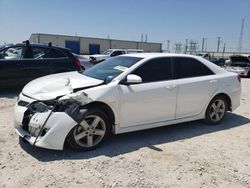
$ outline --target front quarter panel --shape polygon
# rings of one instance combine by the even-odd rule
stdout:
[[[103,85],[84,90],[83,92],[87,94],[90,99],[94,102],[100,102],[104,103],[109,106],[112,110],[115,116],[115,123],[116,125],[119,121],[119,117],[118,113],[119,109],[119,94],[117,89],[118,81],[114,82],[112,82],[108,84]]]
[[[66,139],[68,134],[75,125],[76,127],[77,123],[72,118],[65,113],[63,112],[56,112],[52,114],[45,126],[45,128],[49,128],[48,132],[42,137],[39,140],[35,145],[39,147],[47,148],[50,149],[63,150],[64,143]]]

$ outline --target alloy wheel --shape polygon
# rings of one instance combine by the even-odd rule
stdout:
[[[211,106],[209,116],[210,114],[210,119],[215,122],[216,122],[220,121],[223,117],[226,111],[226,107],[225,103],[222,99],[218,99],[214,101]]]
[[[104,120],[100,117],[96,115],[88,115],[90,116],[86,116],[84,120],[74,129],[74,133],[73,133],[76,143],[83,147],[87,148],[89,147],[93,147],[99,144],[102,140],[105,135],[106,131],[106,125]]]

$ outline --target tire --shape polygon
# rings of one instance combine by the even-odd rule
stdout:
[[[249,79],[250,77],[250,71],[249,69],[247,76]]]
[[[214,97],[207,107],[205,115],[205,119],[204,119],[207,124],[214,125],[219,124],[224,118],[226,114],[228,107],[227,101],[226,101],[224,97],[219,95],[219,96]]]
[[[110,133],[111,131],[111,125],[109,119],[104,111],[101,110],[97,108],[90,108],[85,114],[84,120],[73,128],[68,135],[68,142],[73,149],[78,150],[86,151],[96,149],[100,144],[104,143],[103,142]]]
[[[81,66],[82,70],[80,71],[85,71],[85,67],[83,66]]]

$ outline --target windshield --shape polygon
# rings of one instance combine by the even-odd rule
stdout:
[[[104,55],[109,55],[114,51],[112,50],[107,50],[102,53]]]
[[[95,78],[100,80],[104,80],[107,78],[110,80],[112,80],[133,65],[142,59],[143,58],[132,57],[122,56],[118,56],[116,57],[110,58],[96,65],[89,69],[88,69],[82,73],[84,75]]]

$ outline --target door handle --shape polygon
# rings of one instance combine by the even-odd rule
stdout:
[[[209,83],[214,84],[212,83],[217,83],[217,80],[210,80]]]
[[[171,90],[176,88],[178,86],[174,85],[169,85],[165,87],[167,88],[165,89],[170,89]]]

